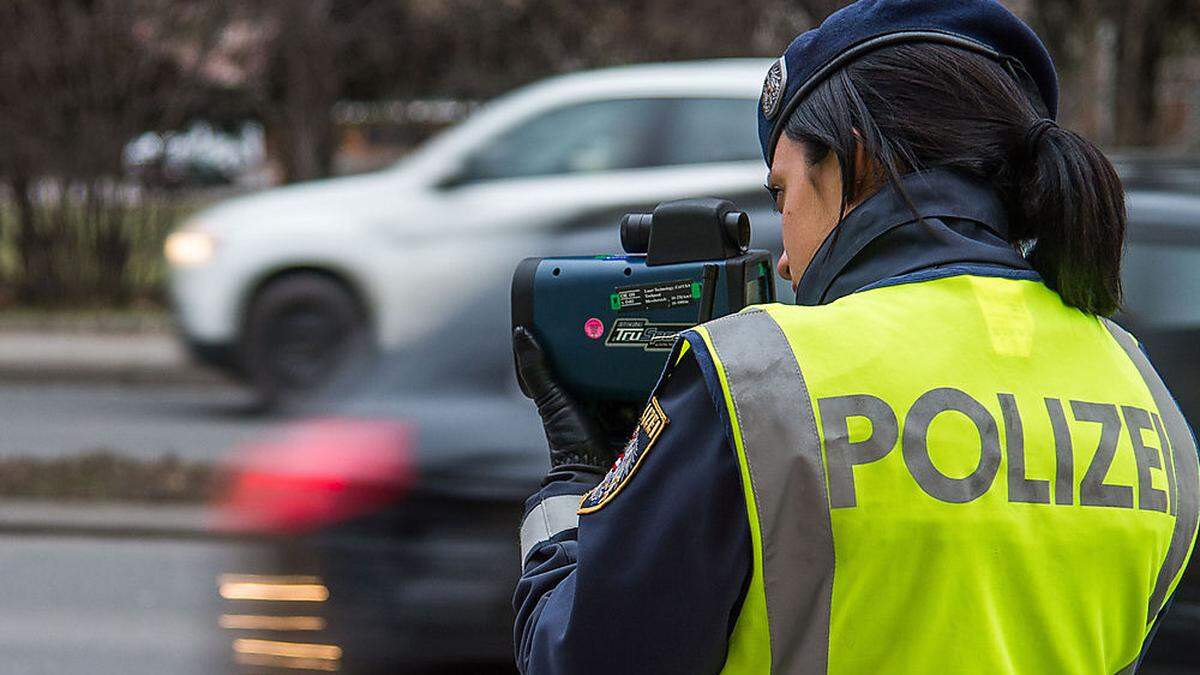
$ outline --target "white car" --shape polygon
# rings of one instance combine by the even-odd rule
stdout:
[[[401,347],[432,330],[486,288],[507,282],[520,258],[538,253],[547,236],[599,225],[615,227],[621,213],[678,198],[716,195],[763,209],[765,172],[755,128],[755,106],[769,61],[742,59],[623,67],[556,77],[504,95],[392,167],[376,173],[290,186],[227,201],[196,215],[168,238],[164,251],[171,266],[171,289],[179,327],[194,355],[249,380],[267,400],[302,392],[328,381],[358,345],[384,351]]]

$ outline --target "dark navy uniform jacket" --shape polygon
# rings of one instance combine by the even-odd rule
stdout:
[[[655,395],[669,423],[617,494],[600,509],[579,517],[579,524],[534,547],[527,556],[514,598],[516,612],[515,641],[518,667],[527,674],[717,673],[724,664],[727,644],[751,575],[751,543],[740,473],[719,384],[706,382],[690,351],[659,383]],[[1037,279],[1037,275],[1007,240],[1007,222],[1001,201],[991,187],[947,171],[936,170],[904,178],[904,185],[922,219],[918,219],[893,187],[885,188],[854,209],[818,252],[798,287],[799,304],[823,304],[867,288],[966,273]],[[527,502],[527,511],[549,496],[587,493],[601,478],[594,473],[568,470],[551,473],[542,489]]]

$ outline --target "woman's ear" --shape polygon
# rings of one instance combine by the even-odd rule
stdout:
[[[848,212],[879,190],[886,181],[886,175],[879,163],[868,154],[863,136],[858,129],[854,128],[852,132],[855,139],[854,150],[854,170],[855,184],[851,190],[852,198],[846,206]]]
[[[855,140],[854,161],[855,175],[861,179],[866,176],[869,171],[868,159],[865,147],[865,142],[861,133],[856,127],[852,131]]]

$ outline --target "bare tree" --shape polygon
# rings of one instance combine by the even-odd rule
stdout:
[[[804,9],[815,22],[819,22],[837,10],[850,4],[850,0],[798,0],[797,4]]]
[[[144,234],[146,209],[137,207],[138,197],[122,179],[124,146],[144,131],[176,127],[189,115],[203,89],[176,54],[154,48],[164,44],[189,48],[195,57],[209,31],[196,25],[203,3],[168,4],[166,0],[11,0],[0,5],[0,38],[6,46],[0,64],[0,135],[6,139],[0,147],[0,175],[9,187],[20,269],[17,296],[28,303],[60,303],[98,296],[120,303],[129,300],[127,276],[133,237]]]
[[[331,173],[334,140],[331,110],[339,95],[340,79],[335,60],[340,36],[331,19],[332,0],[274,0],[260,4],[270,36],[264,71],[261,75],[256,106],[266,126],[274,152],[281,161],[284,179],[289,182],[312,179],[327,176]]]
[[[1107,4],[1107,11],[1117,27],[1114,84],[1116,94],[1114,102],[1115,141],[1118,145],[1133,146],[1145,146],[1154,144],[1158,130],[1159,112],[1158,89],[1162,64],[1172,33],[1187,23],[1196,21],[1195,7],[1182,0],[1110,0]]]
[[[1195,30],[1200,21],[1200,3],[1195,0],[1034,0],[1028,3],[1030,19],[1051,51],[1059,68],[1063,85],[1063,116],[1086,133],[1118,146],[1148,146],[1157,142],[1160,124],[1159,88],[1162,65],[1180,33]],[[1194,36],[1185,42],[1194,43]]]

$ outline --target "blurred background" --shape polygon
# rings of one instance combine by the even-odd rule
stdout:
[[[538,0],[5,0],[0,7],[0,594],[0,651],[11,673],[510,672],[511,591],[519,570],[516,531],[522,504],[547,469],[540,424],[512,378],[508,323],[508,279],[522,256],[618,252],[617,218],[668,199],[705,195],[728,196],[751,214],[757,246],[781,251],[753,121],[763,75],[790,39],[845,3],[834,0],[612,0],[603,3]],[[1063,77],[1063,122],[1103,144],[1127,182],[1131,226],[1125,273],[1128,306],[1119,319],[1141,336],[1193,424],[1200,424],[1200,3],[1196,0],[1009,0],[1047,41]],[[1190,572],[1145,673],[1200,672],[1200,584]]]

